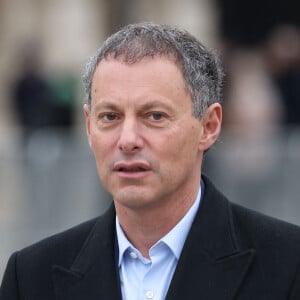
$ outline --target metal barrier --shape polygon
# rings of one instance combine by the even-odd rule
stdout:
[[[26,144],[22,144],[20,132],[17,128],[8,132],[0,129],[0,281],[9,255],[14,251],[24,247],[44,237],[58,232],[99,214],[109,205],[110,199],[101,186],[98,179],[94,159],[87,143],[83,129],[75,130],[72,134],[62,131],[46,130],[38,131],[32,135]],[[282,130],[262,134],[258,132],[247,133],[232,131],[224,131],[217,145],[206,153],[203,167],[204,173],[208,174],[218,187],[233,201],[274,216],[300,225],[300,203],[299,199],[300,191],[300,129]]]

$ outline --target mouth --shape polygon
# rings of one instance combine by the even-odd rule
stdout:
[[[148,170],[142,167],[122,167],[120,168],[116,171],[121,172],[144,172]]]
[[[135,176],[143,175],[150,171],[150,167],[147,163],[141,162],[127,163],[125,162],[115,163],[113,170],[119,174],[121,176],[128,176],[133,175],[131,176],[137,175]]]

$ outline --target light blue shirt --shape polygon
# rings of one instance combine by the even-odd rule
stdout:
[[[200,186],[196,200],[190,209],[174,228],[149,249],[149,253],[150,259],[143,257],[141,253],[127,239],[116,216],[116,229],[119,252],[119,258],[118,265],[120,280],[122,295],[123,300],[139,300],[146,299],[161,300],[165,299],[172,278],[184,244],[200,204],[201,194],[201,188]]]

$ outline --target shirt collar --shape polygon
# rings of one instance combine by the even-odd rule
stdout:
[[[198,194],[192,206],[181,220],[177,223],[175,227],[163,237],[154,245],[151,248],[155,247],[158,244],[162,242],[168,246],[171,250],[177,259],[179,259],[183,246],[194,219],[199,207],[201,199],[202,189],[200,185],[199,189]],[[128,240],[124,232],[121,227],[117,215],[116,218],[116,230],[119,252],[119,258],[118,265],[120,266],[122,262],[124,254],[129,248],[134,249],[138,251]]]
[[[181,220],[177,223],[175,227],[163,237],[162,237],[161,241],[165,243],[170,248],[177,259],[179,259],[182,249],[193,222],[196,214],[198,210],[201,198],[201,188],[200,186],[198,194],[192,206]]]
[[[126,237],[124,232],[120,225],[117,215],[116,218],[116,230],[118,246],[119,254],[118,262],[118,266],[120,266],[122,262],[123,256],[127,249],[131,247],[134,248],[132,244],[130,243]]]

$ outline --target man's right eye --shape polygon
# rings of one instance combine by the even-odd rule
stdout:
[[[109,113],[107,114],[106,114],[102,117],[106,120],[109,121],[113,121],[117,119],[117,116],[115,114]]]
[[[102,120],[104,122],[111,122],[117,120],[118,118],[117,114],[113,113],[104,113],[99,115],[99,120]]]

